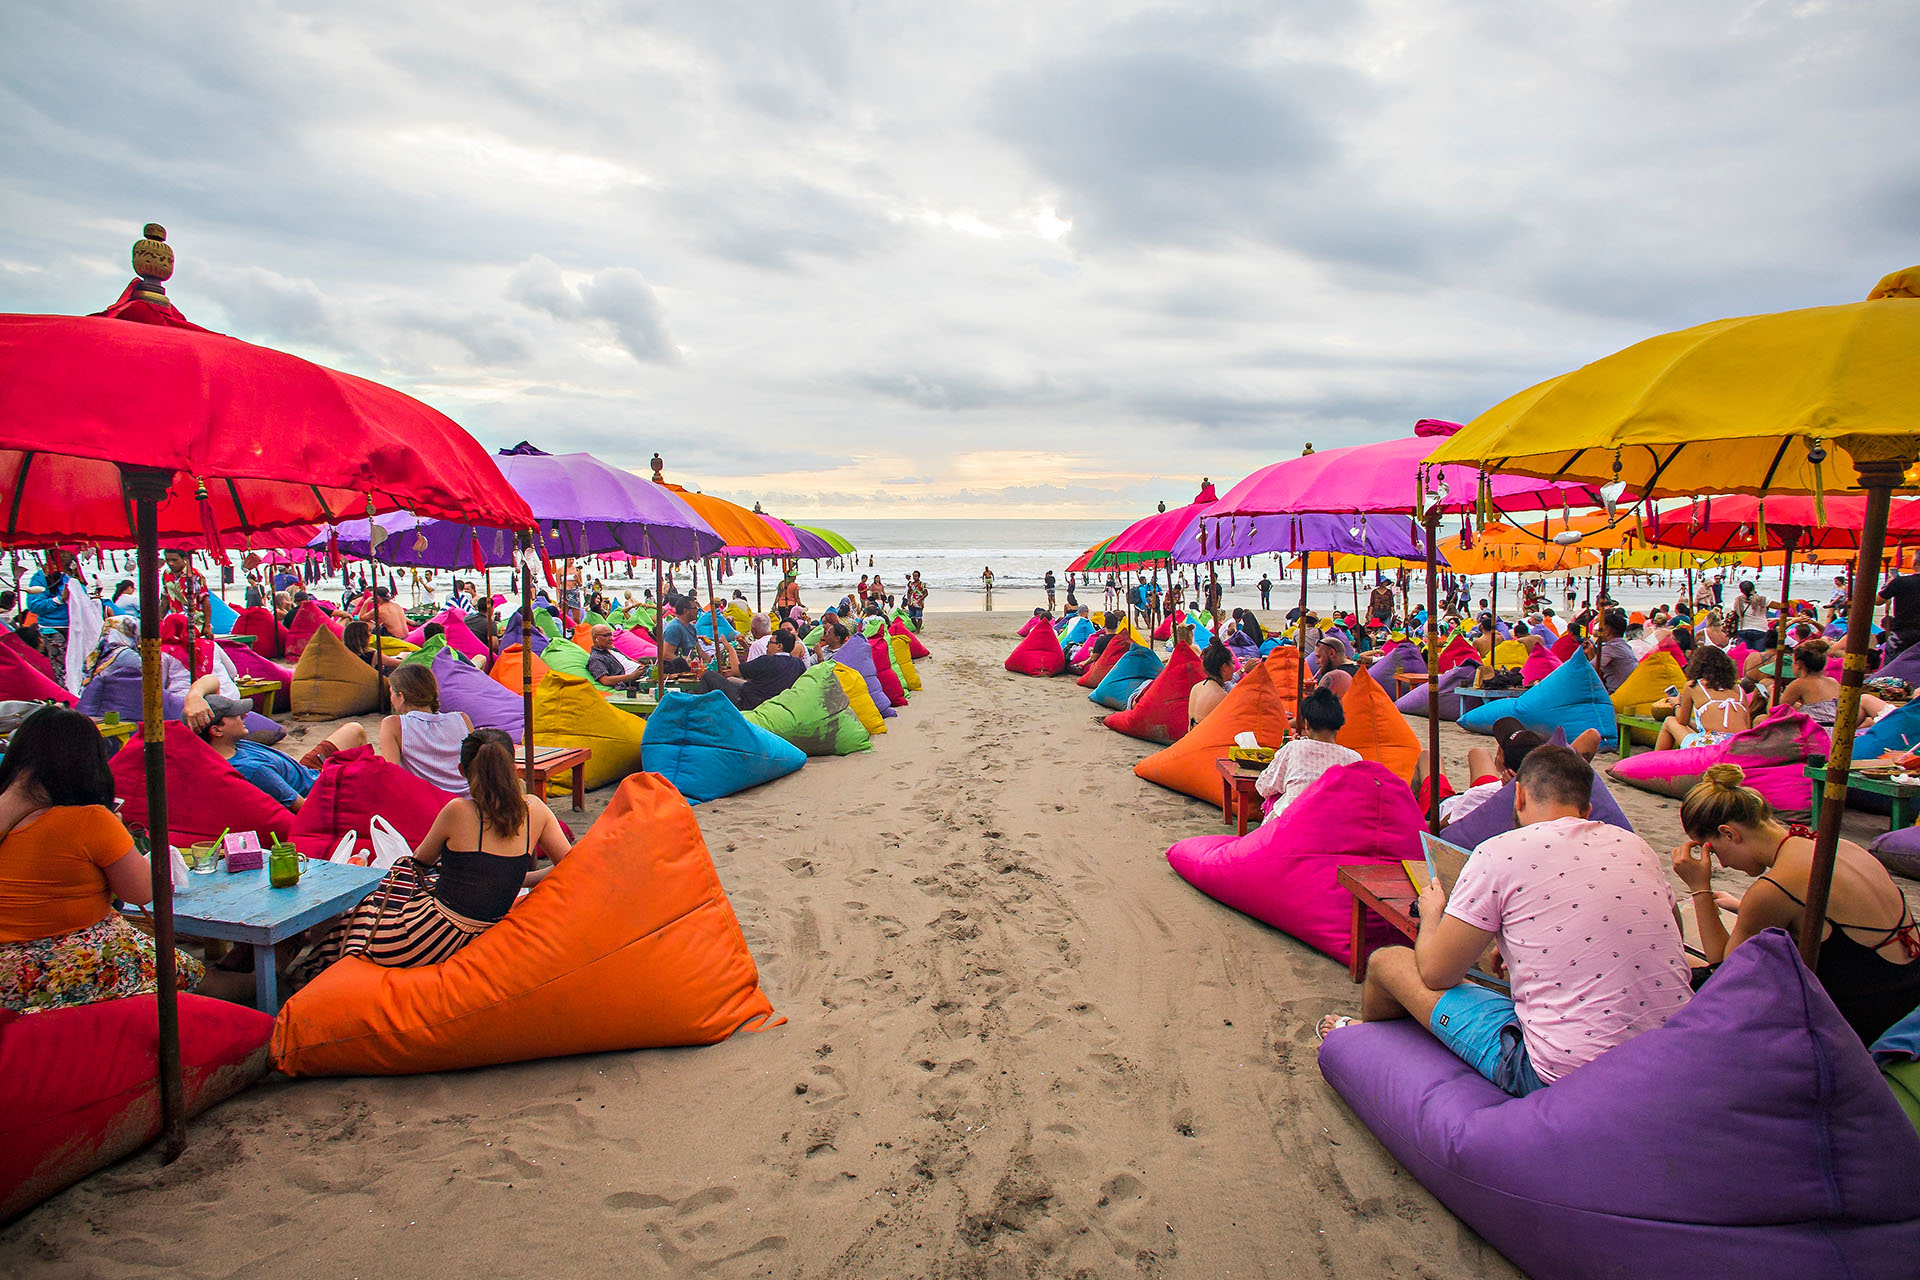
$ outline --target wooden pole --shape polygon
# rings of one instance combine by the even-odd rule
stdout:
[[[139,468],[122,468],[123,491],[135,507],[142,672],[142,728],[156,970],[160,1091],[165,1162],[172,1163],[185,1149],[184,1095],[178,1015],[175,940],[165,761],[165,724],[163,719],[159,627],[161,612],[156,504],[166,496],[172,479],[170,472]]]
[[[1841,444],[1851,453],[1867,500],[1850,605],[1842,672],[1804,912],[1798,939],[1800,954],[1810,969],[1816,969],[1846,798],[1862,685],[1868,656],[1873,608],[1893,489],[1900,485],[1920,443],[1918,437],[1841,437]]]

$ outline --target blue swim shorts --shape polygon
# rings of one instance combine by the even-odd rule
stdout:
[[[1506,994],[1476,984],[1463,983],[1442,994],[1433,1011],[1431,1029],[1437,1039],[1470,1066],[1509,1093],[1519,1098],[1546,1086],[1531,1066],[1512,999]]]

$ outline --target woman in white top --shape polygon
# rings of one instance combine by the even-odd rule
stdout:
[[[1715,745],[1750,727],[1752,720],[1731,659],[1723,650],[1706,646],[1697,646],[1686,671],[1690,682],[1682,691],[1674,714],[1666,718],[1655,744],[1655,750]]]
[[[390,702],[394,713],[381,720],[378,750],[381,757],[451,794],[464,797],[470,794],[469,784],[459,766],[462,743],[473,730],[469,716],[460,712],[442,712],[439,707],[437,681],[428,665],[406,661],[389,674]]]
[[[1329,689],[1316,689],[1301,703],[1300,712],[1304,734],[1289,741],[1276,754],[1256,782],[1256,791],[1264,798],[1263,807],[1268,815],[1280,814],[1328,770],[1363,759],[1358,753],[1334,741],[1345,720],[1342,702]]]

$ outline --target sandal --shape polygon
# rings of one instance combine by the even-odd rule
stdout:
[[[1333,1031],[1357,1024],[1358,1020],[1349,1016],[1329,1014],[1321,1020],[1317,1027],[1319,1038],[1324,1041]]]

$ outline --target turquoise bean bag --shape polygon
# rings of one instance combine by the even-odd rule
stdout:
[[[798,770],[806,763],[806,753],[765,729],[749,722],[723,692],[715,690],[696,695],[671,690],[646,722],[641,751],[641,769],[663,775],[692,805],[715,799],[779,778]]]
[[[1062,647],[1070,651],[1073,647],[1083,643],[1095,633],[1096,628],[1090,619],[1076,615],[1061,636]]]
[[[1578,653],[1518,697],[1489,701],[1462,713],[1458,722],[1463,729],[1489,735],[1495,723],[1505,716],[1517,718],[1527,727],[1549,736],[1558,728],[1571,740],[1589,728],[1599,731],[1604,749],[1613,749],[1617,742],[1617,718],[1607,689],[1583,653]]]
[[[1858,733],[1854,742],[1853,757],[1856,762],[1871,760],[1893,750],[1906,751],[1920,744],[1920,700],[1916,700],[1894,710],[1870,727]]]
[[[1154,651],[1147,647],[1135,644],[1121,657],[1088,695],[1092,702],[1117,710],[1126,710],[1137,689],[1151,682],[1163,669],[1164,663]]]

